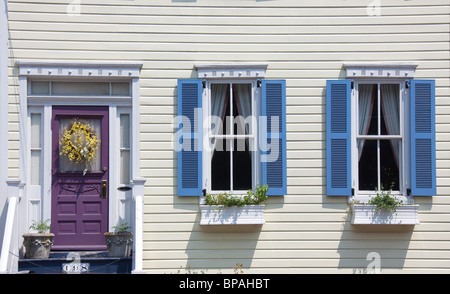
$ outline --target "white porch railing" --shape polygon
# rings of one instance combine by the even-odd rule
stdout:
[[[147,273],[142,269],[143,263],[143,206],[144,186],[146,179],[144,178],[136,178],[132,180],[133,188],[134,212],[134,229],[133,236],[134,234],[133,249],[133,255],[132,274],[142,274]]]
[[[17,210],[20,198],[20,190],[22,187],[21,183],[19,179],[8,179],[7,182],[8,189],[7,190],[8,199],[7,203],[8,207],[3,239],[0,256],[0,274],[15,273],[18,271],[18,248],[17,233],[18,229],[17,216]]]

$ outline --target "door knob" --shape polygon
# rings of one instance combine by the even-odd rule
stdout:
[[[101,198],[103,199],[107,199],[107,180],[102,180],[101,187]]]

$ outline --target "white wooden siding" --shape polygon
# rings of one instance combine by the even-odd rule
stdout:
[[[18,82],[15,59],[81,61],[134,61],[143,63],[141,75],[141,175],[147,178],[144,201],[144,269],[151,273],[174,273],[186,267],[199,271],[231,273],[235,263],[243,263],[245,273],[310,273],[363,272],[368,265],[367,254],[374,251],[381,254],[382,273],[404,272],[409,273],[450,273],[450,138],[450,57],[449,0],[381,1],[380,16],[368,16],[367,5],[373,1],[310,0],[246,1],[231,0],[163,1],[144,1],[99,0],[81,1],[81,15],[71,16],[66,14],[69,1],[57,0],[9,0],[10,57],[9,80],[9,177],[17,177],[19,165]],[[195,77],[194,64],[200,62],[240,62],[268,62],[267,79],[287,79],[287,153],[288,196],[270,198],[265,213],[266,224],[260,229],[249,227],[204,228],[199,226],[199,210],[197,197],[176,197],[176,159],[172,147],[174,129],[171,124],[176,111],[176,79]],[[325,80],[344,78],[343,63],[360,61],[417,62],[416,78],[436,79],[437,197],[415,197],[419,207],[421,224],[413,228],[393,227],[356,227],[351,225],[346,197],[325,197]]]

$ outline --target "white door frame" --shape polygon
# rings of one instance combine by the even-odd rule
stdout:
[[[20,213],[27,217],[19,227],[19,233],[27,232],[31,221],[36,219],[45,220],[51,218],[51,127],[52,105],[83,105],[108,106],[110,131],[109,138],[109,160],[110,176],[108,189],[109,193],[109,229],[123,221],[130,225],[134,224],[131,201],[133,192],[119,190],[119,173],[118,166],[119,131],[118,124],[121,113],[130,113],[130,180],[139,178],[140,163],[139,140],[139,75],[142,64],[132,63],[95,63],[83,62],[79,63],[59,62],[16,61],[19,68],[19,131],[21,135],[19,146],[19,176],[21,181],[25,186]],[[44,95],[31,95],[28,91],[31,80],[49,81],[130,81],[130,96],[66,96]],[[41,187],[32,186],[29,179],[30,161],[30,113],[41,113],[41,128],[43,132],[42,165],[42,176]]]

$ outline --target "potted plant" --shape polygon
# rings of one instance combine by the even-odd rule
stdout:
[[[54,234],[48,232],[50,229],[50,225],[47,223],[51,220],[44,221],[33,221],[30,228],[38,233],[27,233],[22,235],[24,239],[23,244],[25,248],[25,259],[47,259],[49,256],[51,247],[53,244],[53,240]]]
[[[265,205],[264,205],[267,200],[268,185],[263,185],[256,189],[255,194],[250,189],[246,195],[234,195],[227,193],[222,193],[217,195],[207,194],[205,198],[205,205],[200,205],[201,215],[200,225],[220,225],[243,224],[263,224],[265,223],[263,214]]]
[[[118,226],[113,226],[114,229],[116,229],[116,232],[108,232],[104,233],[105,237],[105,242],[107,246],[108,250],[108,255],[111,257],[127,257],[131,256],[133,240],[133,236],[132,232],[128,231],[130,228],[127,223],[123,223]]]
[[[352,224],[399,224],[412,225],[419,224],[418,215],[418,205],[409,202],[405,204],[405,201],[398,199],[394,196],[392,196],[392,189],[386,191],[382,188],[380,192],[375,189],[376,195],[370,199],[367,203],[361,203],[356,200],[350,202],[353,213],[352,220]]]

